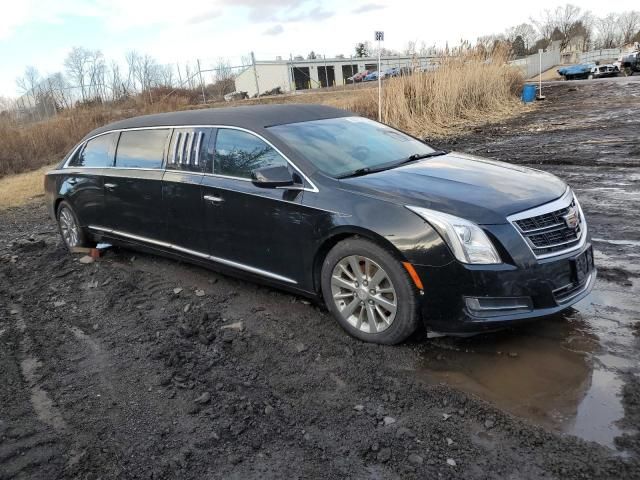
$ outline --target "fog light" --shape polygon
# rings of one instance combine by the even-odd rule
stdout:
[[[465,297],[465,303],[467,308],[473,315],[480,316],[494,316],[512,313],[527,312],[533,309],[532,301],[530,297]]]

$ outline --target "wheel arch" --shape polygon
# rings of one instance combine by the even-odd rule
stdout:
[[[55,199],[53,209],[54,218],[57,220],[58,215],[58,211],[60,204],[64,201],[68,201],[67,199],[61,196]]]
[[[331,231],[321,242],[314,256],[312,268],[313,280],[313,289],[322,298],[321,277],[322,265],[324,260],[329,252],[335,245],[344,240],[350,238],[363,238],[371,241],[388,251],[401,262],[405,260],[399,249],[391,242],[382,236],[370,230],[355,226],[339,227]]]

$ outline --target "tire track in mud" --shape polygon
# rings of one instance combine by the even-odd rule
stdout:
[[[13,403],[2,401],[5,406],[0,413],[0,479],[27,478],[41,478],[46,479],[59,477],[64,469],[65,436],[68,431],[68,427],[60,411],[40,382],[38,370],[42,364],[38,358],[32,355],[32,341],[26,331],[26,325],[20,306],[10,305],[9,310],[13,325],[5,326],[3,335],[8,337],[0,355],[14,357],[3,359],[2,364],[12,371],[3,372],[4,381],[3,396],[14,399]],[[15,402],[15,397],[21,398],[21,402]]]

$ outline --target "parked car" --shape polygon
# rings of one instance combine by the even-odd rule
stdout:
[[[373,81],[377,81],[379,76],[381,76],[381,78],[384,78],[384,73],[380,73],[377,71],[373,71],[365,76],[363,79],[364,82]]]
[[[618,66],[612,64],[600,65],[593,63],[587,63],[567,67],[563,67],[557,70],[560,75],[565,77],[566,80],[603,78],[616,76],[621,72]]]
[[[394,67],[389,69],[384,72],[384,77],[397,77],[401,75],[401,69],[398,67]]]
[[[138,117],[116,122],[90,132],[45,178],[46,203],[67,247],[90,246],[99,241],[139,248],[195,263],[322,301],[346,331],[362,340],[386,344],[402,342],[423,323],[429,331],[459,335],[497,329],[563,311],[589,293],[597,276],[587,224],[575,193],[559,178],[544,172],[459,153],[441,151],[392,127],[338,109],[317,105],[262,105],[187,111]]]
[[[562,67],[557,70],[558,74],[562,76],[567,80],[583,79],[587,79],[592,74],[592,70],[596,67],[595,63],[586,63],[566,67]]]
[[[620,74],[620,70],[618,66],[611,64],[607,64],[605,65],[598,65],[592,69],[591,74],[589,78],[598,78],[615,77]]]
[[[347,80],[348,83],[357,83],[362,81],[370,72],[369,70],[365,70],[357,73],[351,77],[348,77]]]

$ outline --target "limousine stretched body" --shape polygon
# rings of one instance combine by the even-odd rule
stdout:
[[[495,329],[562,311],[589,293],[596,275],[587,225],[576,196],[564,182],[547,173],[464,154],[436,150],[422,141],[390,127],[338,109],[315,105],[268,105],[179,112],[138,117],[106,125],[88,134],[44,180],[49,213],[57,221],[66,246],[85,246],[102,240],[184,259],[323,301],[344,329],[362,340],[390,344],[405,340],[423,322],[430,332],[462,335]]]

